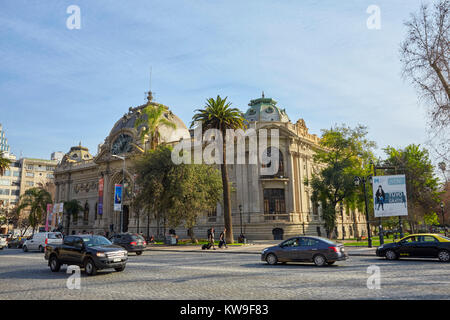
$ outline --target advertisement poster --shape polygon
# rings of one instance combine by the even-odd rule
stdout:
[[[373,188],[374,212],[376,217],[406,216],[408,215],[407,206],[406,181],[405,175],[392,175],[390,176],[374,176],[372,180]]]
[[[99,181],[98,193],[99,197],[98,202],[98,206],[97,208],[98,212],[96,212],[100,215],[104,214],[103,213],[103,198],[104,182],[104,178],[100,178]]]
[[[122,185],[120,184],[115,184],[114,201],[114,211],[121,211],[122,199]]]

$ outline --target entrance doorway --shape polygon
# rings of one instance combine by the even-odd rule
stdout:
[[[283,238],[284,230],[280,228],[274,228],[272,231],[272,233],[275,241],[276,240],[283,240]]]

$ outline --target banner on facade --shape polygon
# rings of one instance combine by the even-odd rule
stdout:
[[[114,211],[121,211],[122,201],[122,185],[120,184],[115,184],[114,201]]]
[[[392,175],[390,176],[374,176],[372,180],[373,191],[374,209],[375,217],[408,216],[407,204],[406,181],[405,175]]]
[[[52,204],[47,204],[46,217],[45,227],[45,231],[48,232],[49,230],[49,221],[51,225],[52,213]]]
[[[97,210],[99,215],[102,215],[103,213],[103,198],[104,182],[104,178],[100,178],[99,180],[98,195],[99,196]]]

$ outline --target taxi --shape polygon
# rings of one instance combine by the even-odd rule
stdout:
[[[382,245],[377,248],[376,255],[380,257],[384,257],[389,260],[395,260],[404,257],[436,258],[443,262],[450,262],[450,238],[442,235],[425,233],[423,234],[412,234],[405,237],[396,242]]]

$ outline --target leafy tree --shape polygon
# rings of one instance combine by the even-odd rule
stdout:
[[[141,110],[137,111],[139,115],[135,123],[135,128],[137,129],[141,126],[140,134],[142,142],[144,142],[146,136],[151,135],[150,144],[150,149],[155,150],[159,142],[160,136],[159,128],[163,125],[172,129],[176,129],[176,125],[171,121],[164,116],[168,109],[167,107],[161,104],[150,103]]]
[[[214,167],[206,165],[191,165],[185,164],[175,165],[171,160],[171,156],[172,148],[167,146],[158,146],[155,150],[151,150],[139,158],[135,159],[134,169],[137,174],[136,183],[139,187],[139,191],[136,195],[135,202],[140,208],[144,208],[147,212],[154,211],[157,221],[158,231],[161,220],[167,221],[171,227],[175,227],[183,223],[187,228],[191,230],[191,237],[194,238],[192,230],[199,216],[205,214],[207,210],[215,207],[220,198],[222,192],[219,172]]]
[[[439,203],[439,179],[435,176],[434,169],[429,158],[428,150],[420,147],[420,145],[412,144],[403,149],[396,149],[389,146],[384,149],[387,159],[383,162],[388,166],[395,166],[399,172],[404,173],[406,177],[407,196],[408,208],[408,222],[412,230],[416,230],[419,222],[424,221],[425,216],[434,213]],[[387,174],[395,174],[395,171],[388,171]]]
[[[406,39],[402,42],[400,52],[404,78],[410,80],[415,86],[421,96],[430,108],[431,131],[433,135],[431,144],[439,155],[449,162],[450,146],[450,82],[449,78],[450,72],[449,64],[450,56],[450,0],[439,0],[431,10],[427,4],[422,4],[419,12],[411,15],[410,19],[404,23],[407,28]]]
[[[9,168],[11,161],[8,159],[4,157],[2,152],[0,152],[0,175],[3,175],[5,171]]]
[[[221,167],[223,194],[224,223],[226,229],[226,240],[229,244],[234,242],[233,235],[232,221],[231,206],[230,189],[227,164],[226,159],[226,147],[225,138],[227,129],[232,129],[236,130],[245,128],[243,113],[238,108],[231,108],[231,103],[227,101],[227,96],[223,99],[218,95],[216,99],[210,98],[207,100],[204,109],[197,109],[192,121],[191,126],[192,128],[197,122],[201,123],[203,132],[209,129],[216,129],[221,132],[223,141],[223,147],[220,167]]]
[[[67,230],[66,234],[69,234],[70,228],[70,221],[72,216],[73,221],[77,219],[79,213],[84,209],[78,200],[74,199],[67,201],[65,201],[63,206],[65,213],[66,211],[67,219]]]
[[[320,147],[315,149],[314,161],[319,164],[320,168],[311,178],[305,180],[305,185],[312,187],[312,202],[322,204],[322,214],[328,236],[333,236],[336,223],[336,213],[337,205],[342,202],[347,204],[348,207],[354,207],[360,203],[363,198],[360,188],[355,188],[354,181],[355,176],[365,176],[369,174],[370,170],[370,165],[373,160],[372,148],[375,148],[375,143],[366,139],[367,132],[366,127],[359,125],[354,129],[344,126],[336,126],[328,130],[321,130],[323,132],[320,143]]]
[[[28,218],[29,222],[33,229],[33,235],[36,228],[43,220],[46,215],[47,205],[52,203],[52,198],[49,192],[41,188],[30,188],[21,196],[19,200],[19,204],[17,209],[19,213],[23,210],[28,210],[29,214]]]

